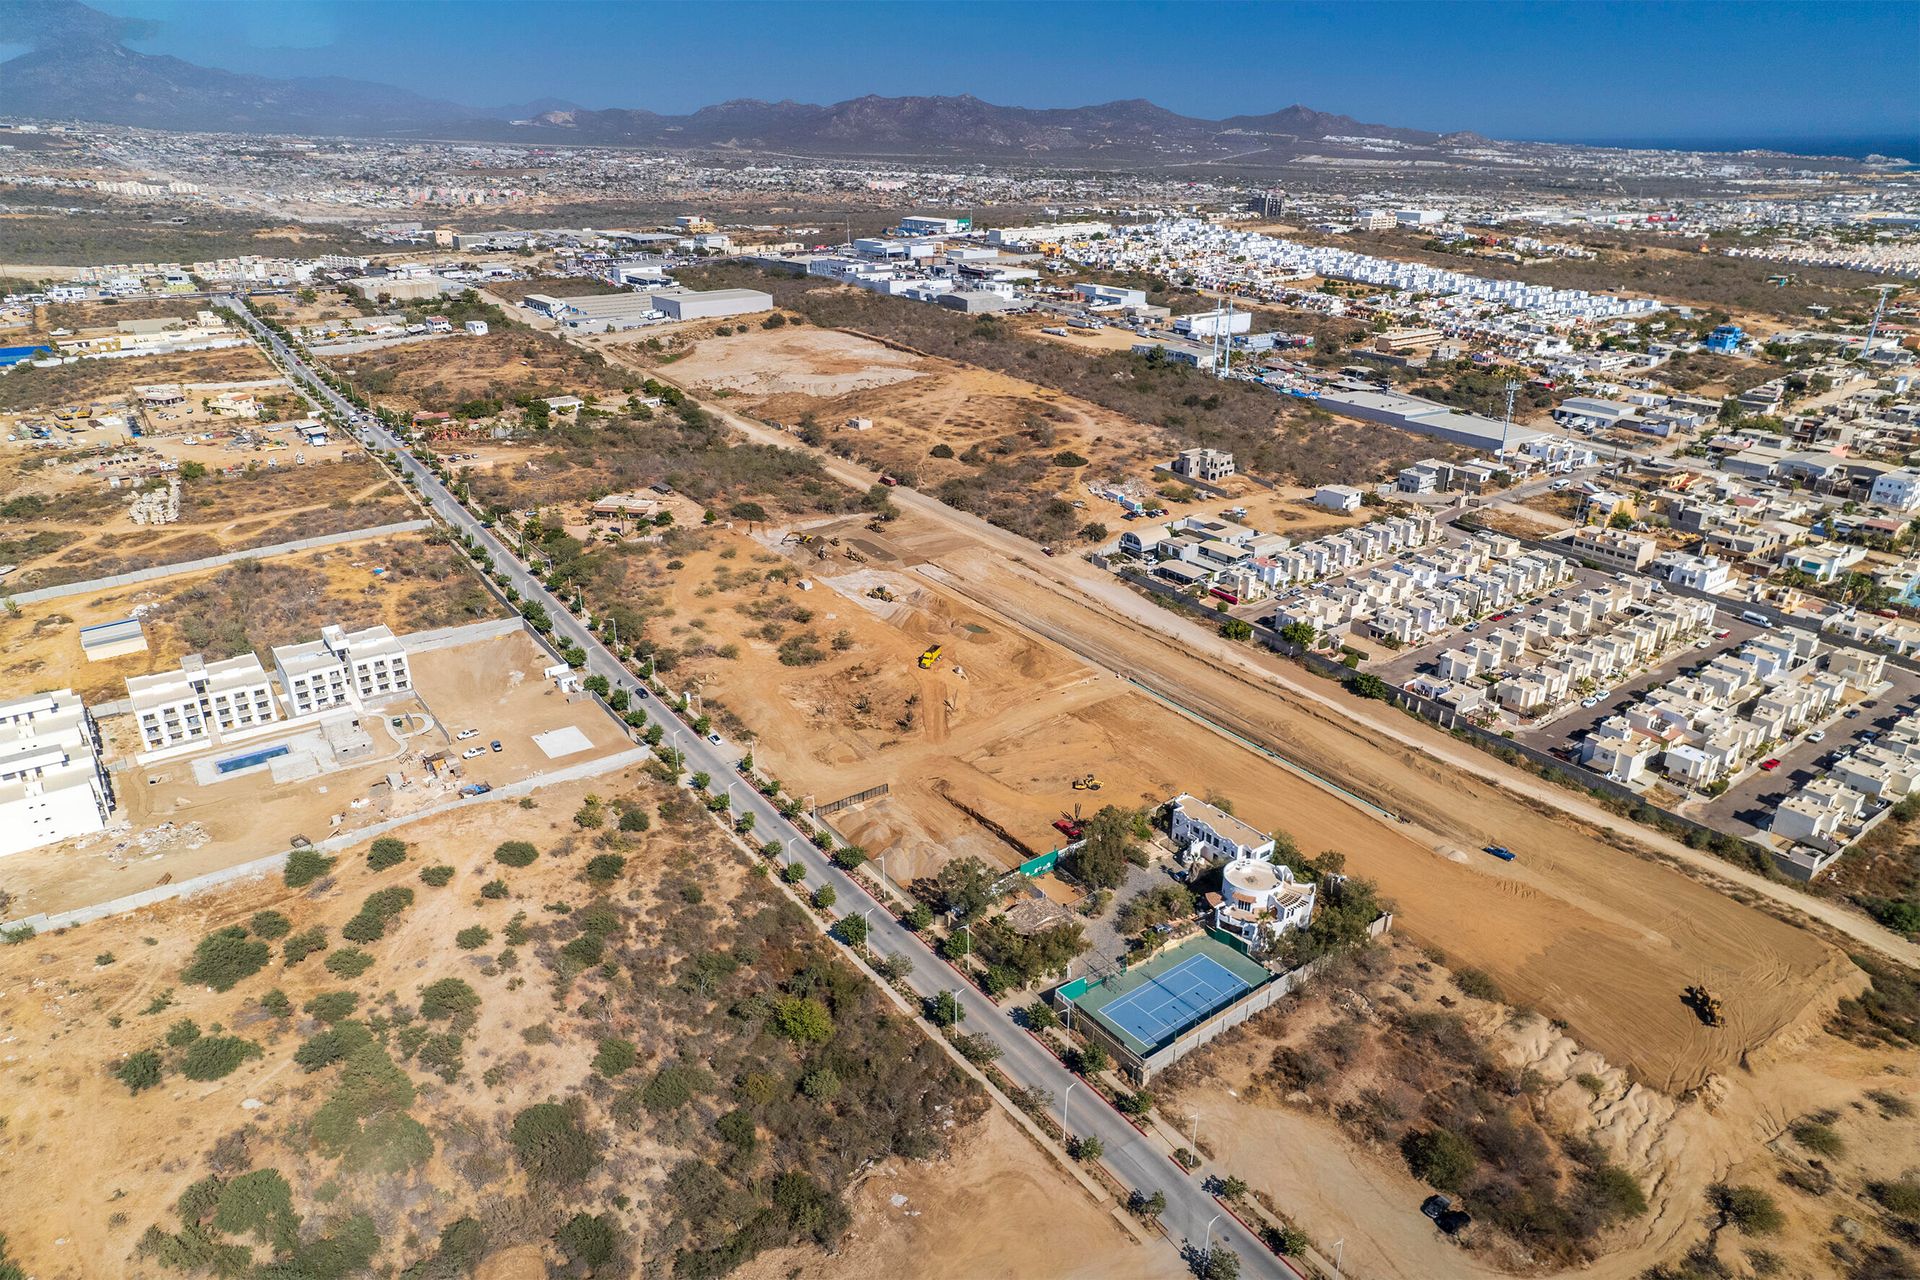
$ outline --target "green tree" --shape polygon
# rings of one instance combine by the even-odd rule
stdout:
[[[941,990],[928,1002],[927,1017],[937,1026],[943,1028],[955,1027],[965,1019],[966,1010],[952,990]]]
[[[773,1009],[772,1023],[776,1033],[799,1044],[822,1044],[832,1036],[834,1028],[831,1014],[820,1001],[809,996],[797,996],[780,999]]]
[[[1440,1190],[1459,1191],[1477,1166],[1477,1158],[1467,1141],[1446,1127],[1411,1131],[1402,1139],[1401,1149],[1410,1169],[1414,1174]]]

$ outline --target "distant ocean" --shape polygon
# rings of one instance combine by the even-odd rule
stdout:
[[[1869,135],[1865,136],[1817,136],[1786,138],[1726,138],[1688,137],[1666,138],[1601,138],[1561,139],[1557,141],[1604,147],[1711,152],[1734,152],[1748,150],[1768,150],[1808,156],[1830,156],[1860,159],[1876,154],[1920,163],[1920,138],[1913,135]]]

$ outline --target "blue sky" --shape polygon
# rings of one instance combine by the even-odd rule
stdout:
[[[1183,113],[1212,117],[1270,111],[1296,102],[1381,123],[1537,139],[1767,138],[1920,134],[1920,0],[1780,2],[1749,0],[1404,3],[1388,0],[1330,3],[894,2],[615,3],[611,0],[93,0],[96,8],[153,24],[134,47],[236,70],[270,74],[336,74],[395,83],[467,104],[494,105],[551,96],[584,104],[682,112],[733,97],[832,101],[864,94],[973,94],[991,101],[1042,108],[1141,96]]]

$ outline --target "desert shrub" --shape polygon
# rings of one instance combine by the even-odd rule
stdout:
[[[604,853],[595,856],[586,863],[584,872],[588,879],[601,883],[606,883],[616,880],[625,872],[626,860],[621,854]]]
[[[650,1111],[661,1113],[675,1110],[691,1101],[696,1093],[704,1091],[710,1082],[707,1074],[698,1067],[682,1064],[672,1064],[661,1069],[642,1090],[641,1103]]]
[[[641,833],[650,829],[651,821],[646,811],[638,806],[629,806],[622,810],[618,824],[618,829],[623,832],[632,833]]]
[[[1870,1183],[1870,1190],[1875,1199],[1892,1214],[1908,1223],[1920,1224],[1920,1177],[1909,1176],[1896,1181]]]
[[[342,1021],[309,1037],[295,1051],[293,1061],[307,1072],[312,1073],[343,1059],[352,1051],[371,1042],[371,1037],[365,1026],[359,1022]]]
[[[419,1009],[421,1016],[434,1020],[469,1016],[480,1007],[480,998],[470,985],[458,978],[444,978],[422,988]]]
[[[1411,1171],[1418,1177],[1441,1190],[1460,1190],[1477,1165],[1477,1159],[1471,1146],[1457,1134],[1442,1126],[1427,1130],[1410,1132],[1402,1139],[1401,1149]]]
[[[421,869],[420,879],[430,887],[444,887],[451,882],[455,874],[455,868],[445,865],[436,865]]]
[[[409,847],[405,841],[392,837],[381,837],[372,843],[367,856],[368,867],[375,871],[383,870],[398,864],[406,859]]]
[[[252,1042],[233,1036],[202,1036],[189,1046],[180,1066],[181,1073],[192,1080],[207,1081],[219,1079],[229,1074],[248,1059],[261,1056],[262,1050]]]
[[[206,935],[197,946],[193,957],[182,976],[185,981],[224,992],[265,966],[272,954],[266,943],[250,939],[245,927],[231,926]]]
[[[494,855],[496,861],[504,865],[517,868],[523,868],[532,864],[538,858],[538,851],[530,842],[517,840],[503,843],[496,848]]]
[[[317,995],[305,1003],[303,1010],[323,1023],[334,1024],[350,1016],[358,1005],[359,997],[356,993],[348,991],[332,991]]]
[[[1844,1151],[1845,1142],[1830,1125],[1814,1120],[1803,1120],[1790,1126],[1790,1134],[1799,1145],[1821,1156],[1836,1157]]]
[[[277,988],[261,996],[260,1003],[263,1010],[275,1018],[286,1018],[292,1015],[292,1004],[284,992]]]
[[[603,1076],[612,1077],[627,1071],[635,1064],[637,1057],[637,1046],[631,1041],[614,1037],[602,1039],[593,1062],[593,1069]]]
[[[509,890],[507,885],[503,880],[495,879],[482,886],[481,898],[491,900],[503,900],[509,896]]]
[[[291,930],[291,921],[283,914],[277,911],[267,910],[256,913],[251,919],[249,927],[252,933],[259,938],[269,940],[277,940],[286,936]]]
[[[327,970],[337,976],[349,979],[357,978],[373,965],[374,961],[370,954],[356,947],[349,947],[329,955],[324,963]]]
[[[833,1034],[834,1026],[831,1014],[821,1002],[811,997],[789,997],[781,1000],[774,1007],[772,1021],[775,1031],[783,1037],[801,1044],[823,1043]]]
[[[1629,1171],[1604,1162],[1592,1172],[1588,1180],[1593,1201],[1608,1219],[1642,1216],[1648,1211],[1648,1203],[1638,1179]]]
[[[343,936],[353,942],[367,942],[377,940],[383,936],[386,925],[394,916],[411,905],[414,899],[414,890],[405,886],[390,886],[368,895],[359,912],[342,927]]]
[[[581,1128],[574,1113],[568,1107],[553,1103],[541,1103],[526,1108],[516,1116],[511,1132],[511,1140],[531,1179],[540,1182],[563,1184],[580,1182],[598,1164],[600,1156],[594,1139]]]
[[[1724,1221],[1748,1235],[1768,1235],[1777,1233],[1785,1224],[1785,1217],[1769,1193],[1754,1187],[1717,1184],[1709,1190],[1709,1199]]]
[[[291,936],[284,942],[282,955],[284,964],[289,967],[297,964],[313,952],[325,950],[329,943],[324,929],[317,926],[300,934]]]
[[[555,1234],[554,1239],[573,1265],[587,1268],[590,1274],[614,1259],[619,1235],[610,1215],[590,1215],[583,1212],[574,1214]]]
[[[456,946],[463,950],[474,950],[487,944],[493,936],[491,930],[479,925],[474,925],[459,931],[455,938]]]
[[[292,888],[301,888],[313,883],[331,872],[336,859],[312,849],[296,849],[290,853],[283,874],[285,884]]]
[[[233,1178],[221,1188],[213,1225],[221,1231],[234,1235],[253,1235],[264,1241],[293,1237],[298,1222],[291,1205],[291,1189],[285,1178],[275,1169],[253,1170]]]
[[[187,1046],[200,1037],[202,1031],[192,1019],[181,1019],[170,1026],[165,1036],[165,1041],[168,1046],[177,1048]]]
[[[1453,974],[1455,986],[1464,994],[1482,1000],[1497,1002],[1502,999],[1502,992],[1495,980],[1483,971],[1476,968],[1463,968]]]
[[[134,1093],[157,1085],[162,1080],[163,1070],[160,1055],[148,1049],[130,1054],[112,1068],[113,1074]]]

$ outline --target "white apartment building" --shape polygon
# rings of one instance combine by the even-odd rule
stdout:
[[[319,641],[276,647],[272,655],[293,715],[303,715],[343,705],[366,706],[412,690],[409,656],[391,630],[383,625],[348,633],[335,624],[323,628]]]
[[[252,653],[210,663],[197,655],[186,656],[178,670],[128,678],[127,683],[130,702],[147,750],[157,750],[185,743],[213,740],[216,733],[233,732],[278,720],[279,708],[269,675]]]
[[[0,857],[104,829],[112,809],[112,792],[99,758],[99,744],[95,729],[79,698],[68,688],[0,704]]]
[[[1920,471],[1904,468],[1881,474],[1873,480],[1870,495],[1871,502],[1902,512],[1909,512],[1920,506]]]

